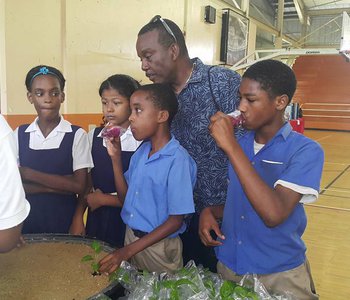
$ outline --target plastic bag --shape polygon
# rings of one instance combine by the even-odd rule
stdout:
[[[243,124],[243,118],[240,111],[238,110],[236,110],[232,112],[227,114],[227,115],[231,117],[231,121],[233,126],[236,127],[241,127]]]
[[[259,298],[259,295],[250,287],[245,287],[227,280],[223,280],[220,275],[211,272],[200,265],[196,266],[194,262],[190,261],[185,267],[177,271],[173,274],[164,273],[158,274],[145,272],[141,273],[137,271],[135,267],[126,262],[122,262],[121,266],[113,275],[115,280],[119,281],[127,291],[127,295],[122,299],[135,300],[144,300],[148,299],[153,300],[157,299],[162,300],[168,299],[173,300],[227,300],[236,299],[238,300],[273,299],[277,298]],[[291,300],[287,298],[281,298],[281,300]],[[250,278],[244,277],[245,281]]]
[[[109,139],[119,137],[127,131],[123,128],[119,126],[109,125],[108,124],[102,129],[101,134],[101,136],[104,138]]]
[[[260,300],[297,300],[290,292],[286,291],[282,294],[270,294],[262,283],[258,278],[259,277],[255,274],[245,274],[239,284],[242,286],[248,287],[254,290],[258,296]]]

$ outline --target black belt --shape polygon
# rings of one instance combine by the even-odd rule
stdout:
[[[137,238],[141,238],[148,234],[147,232],[142,231],[134,229],[130,229],[133,231],[134,236],[139,237]]]

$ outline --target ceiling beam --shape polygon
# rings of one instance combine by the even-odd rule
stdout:
[[[331,4],[335,4],[335,3],[343,1],[344,0],[331,0],[331,1],[318,4],[315,5],[311,7],[309,7],[310,9],[318,7],[325,6]],[[315,4],[315,1],[314,2]]]
[[[251,2],[250,1],[250,5],[256,9],[258,13],[260,12],[262,17],[267,22],[265,23],[260,21],[250,16],[249,15],[249,20],[255,24],[259,29],[272,34],[273,35],[277,36],[279,35],[279,31],[272,25],[268,24],[269,20],[268,21],[261,12],[258,7],[257,7]],[[283,34],[282,35],[282,39],[288,42],[291,46],[296,47],[298,46],[298,42],[297,39],[295,39],[287,35]],[[240,14],[244,13],[243,11],[232,6],[231,9],[236,12]],[[225,0],[227,3],[231,2],[231,6],[234,2],[238,3],[235,1],[229,0]]]
[[[251,17],[250,16],[250,21],[254,22],[257,27],[262,30],[270,33],[276,36],[278,36],[279,33],[275,27],[268,25],[258,20]],[[282,39],[286,41],[296,48],[297,45],[297,40],[290,37],[284,34],[282,35]]]
[[[235,8],[236,7],[237,9],[241,9],[236,0],[231,0],[227,2],[231,2]]]
[[[333,15],[342,14],[343,12],[344,11],[348,13],[349,15],[350,11],[350,8],[340,8],[336,9],[326,9],[314,10],[316,9],[308,10],[307,12],[309,16],[327,15]]]
[[[288,58],[296,57],[302,55],[328,55],[339,54],[339,50],[331,48],[319,49],[311,48],[313,49],[290,49],[259,50],[255,51],[254,55],[258,59],[243,63],[246,59],[240,60],[230,68],[235,71],[244,69],[250,66],[258,61],[275,58],[279,57]],[[265,56],[261,56],[262,53]]]
[[[241,6],[241,8],[243,12],[244,12],[247,17],[249,17],[249,16],[250,0],[242,0],[241,3],[242,8]]]
[[[337,16],[336,16],[324,24],[313,31],[312,31],[306,35],[301,37],[298,41],[300,47],[304,44],[306,43],[306,38],[311,35],[318,31],[329,24],[333,22],[342,16],[339,16],[341,15]]]
[[[284,6],[286,8],[294,8],[295,4],[294,6],[294,3],[285,3]],[[276,9],[278,7],[278,3],[274,3],[273,5]]]
[[[282,38],[283,33],[284,15],[284,0],[278,0],[277,19],[276,30],[277,28],[278,34],[279,35],[277,35],[274,43],[276,48],[282,48],[283,40],[282,42],[283,36]]]
[[[298,15],[299,20],[301,24],[305,24],[306,19],[304,11],[304,5],[302,1],[300,0],[293,0],[295,7],[296,10]]]

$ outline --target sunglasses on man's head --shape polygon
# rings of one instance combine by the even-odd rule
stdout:
[[[164,27],[165,29],[168,33],[168,34],[172,36],[176,44],[177,42],[177,40],[173,32],[166,22],[165,21],[160,15],[157,15],[151,19],[149,23],[154,23],[160,21]]]

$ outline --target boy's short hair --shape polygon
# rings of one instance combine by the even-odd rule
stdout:
[[[260,83],[262,89],[264,89],[269,95],[271,99],[284,94],[288,96],[290,102],[295,92],[297,83],[295,75],[293,71],[290,67],[278,60],[272,60],[270,59],[257,62],[248,68],[243,75],[242,78],[248,78],[256,81]]]
[[[51,75],[56,77],[59,81],[60,87],[63,92],[65,85],[65,79],[62,73],[57,69],[51,66],[43,65],[39,65],[35,67],[34,67],[27,73],[25,81],[25,84],[28,92],[31,92],[32,85],[33,79],[40,75]]]
[[[123,74],[116,74],[109,77],[101,83],[99,90],[99,95],[102,97],[103,90],[114,89],[121,95],[125,97],[129,100],[133,92],[139,88],[140,87],[140,83],[130,76]]]
[[[178,102],[175,94],[173,90],[170,85],[158,83],[143,85],[137,91],[144,91],[149,93],[151,100],[155,106],[161,110],[165,110],[169,112],[168,123],[170,127],[172,121],[178,110]]]

